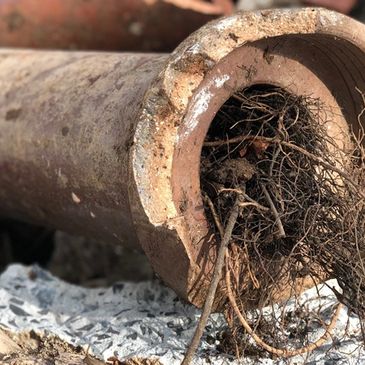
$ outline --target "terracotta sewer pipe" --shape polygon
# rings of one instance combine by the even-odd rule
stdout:
[[[199,306],[204,298],[216,246],[209,239],[210,235],[204,212],[199,183],[199,166],[201,147],[210,123],[218,110],[234,91],[245,86],[264,83],[282,86],[292,93],[320,98],[326,108],[335,111],[332,123],[327,124],[332,135],[347,134],[348,125],[356,127],[363,105],[360,91],[365,91],[365,26],[345,16],[323,9],[301,9],[240,13],[211,22],[189,37],[171,54],[125,54],[2,50],[0,54],[0,198],[2,215],[41,224],[75,233],[142,248],[150,260],[156,273],[182,297]]]
[[[215,0],[210,2],[205,0],[61,0],[0,0],[0,46],[63,49],[80,49],[138,51],[171,51],[186,37],[208,21],[222,15],[233,13],[233,0]]]

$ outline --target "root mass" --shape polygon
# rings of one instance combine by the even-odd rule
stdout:
[[[239,200],[240,212],[230,238],[225,268],[229,275],[229,287],[227,291],[236,304],[236,309],[227,300],[226,315],[231,331],[230,346],[237,354],[250,353],[252,342],[237,315],[238,310],[251,320],[252,331],[262,340],[254,345],[266,349],[287,346],[287,336],[291,335],[291,348],[272,354],[290,355],[314,349],[317,344],[310,343],[306,331],[296,335],[288,332],[285,307],[268,319],[262,309],[286,298],[296,298],[302,290],[334,277],[342,289],[341,293],[334,289],[338,300],[364,319],[365,310],[365,212],[365,160],[362,123],[359,116],[359,132],[330,136],[331,115],[319,101],[309,97],[295,96],[280,88],[267,85],[257,85],[236,93],[223,105],[210,126],[201,154],[201,185],[207,217],[219,243],[235,203]],[[333,328],[339,312],[338,307],[329,328]],[[327,329],[325,336],[326,341],[330,336]],[[320,338],[318,345],[324,341]]]

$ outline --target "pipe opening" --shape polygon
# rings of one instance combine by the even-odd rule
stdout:
[[[219,189],[231,189],[238,177],[230,172],[240,170],[238,178],[244,179],[252,166],[242,166],[246,163],[237,160],[256,149],[264,155],[273,146],[279,144],[263,141],[231,143],[220,149],[215,144],[213,155],[208,153],[205,145],[202,150],[203,143],[240,137],[231,126],[238,122],[235,118],[251,118],[252,106],[245,112],[241,110],[238,115],[227,114],[227,109],[241,108],[236,96],[244,90],[249,96],[259,98],[270,111],[274,107],[266,104],[279,101],[261,100],[264,94],[275,90],[293,102],[292,113],[298,108],[313,121],[310,128],[320,124],[319,136],[323,135],[321,148],[315,151],[318,157],[324,156],[332,167],[351,169],[355,160],[351,160],[354,146],[350,142],[350,133],[354,131],[360,146],[365,144],[361,136],[361,122],[358,118],[364,106],[361,93],[365,88],[365,81],[361,73],[365,68],[361,50],[346,40],[323,34],[297,34],[261,39],[235,49],[219,62],[206,76],[191,98],[184,121],[179,129],[172,168],[172,187],[175,205],[186,226],[176,225],[190,261],[194,263],[194,284],[188,299],[198,306],[202,304],[204,280],[210,277],[217,246],[213,244],[212,233],[220,241],[217,228],[204,196],[213,197],[232,196],[217,205],[224,223],[236,193],[224,191],[218,194]],[[288,199],[308,197],[304,207],[312,200],[307,190],[301,191],[293,182],[313,181],[313,175],[324,181],[326,176],[316,176],[325,170],[320,163],[307,161],[311,168],[304,173],[292,172],[279,181],[283,184],[290,184],[290,191],[287,186],[282,187],[280,194],[289,193]],[[285,298],[291,293],[292,287],[314,284],[305,276],[293,281],[292,285],[286,285],[284,279],[273,295],[277,300]],[[356,192],[344,206],[358,193],[358,186],[349,188],[347,180],[337,175],[331,167],[329,177],[334,180],[330,191],[334,191],[341,185]],[[272,235],[277,233],[276,219],[271,216],[265,218],[270,226],[265,232]],[[290,215],[285,209],[278,213],[292,219],[299,208],[305,211],[300,200],[297,207],[291,206]],[[265,248],[275,257],[277,242],[268,238]],[[223,172],[214,162],[223,160],[228,176],[217,176]],[[231,125],[219,127],[219,121],[225,109],[226,118]],[[310,132],[303,143],[296,142],[307,151],[310,140]],[[204,181],[210,169],[218,182]],[[237,157],[232,161],[226,158],[228,147]],[[261,294],[254,294],[250,301],[254,306]],[[293,152],[286,150],[285,162],[289,161]],[[271,120],[273,129],[279,117],[275,115]],[[262,217],[262,212],[254,211],[253,217]],[[282,202],[280,196],[275,203],[281,208]],[[340,48],[348,50],[346,59]],[[266,132],[261,137],[274,138]],[[267,209],[268,200],[261,195]],[[243,268],[245,278],[251,274]],[[276,260],[269,265],[280,266]],[[296,157],[300,159],[301,153],[298,149]],[[257,126],[250,133],[258,133]],[[285,181],[292,174],[294,180]],[[287,142],[293,139],[289,132]],[[245,207],[244,216],[250,216]],[[287,230],[294,229],[290,222]],[[298,224],[305,225],[298,217]],[[256,193],[264,193],[259,188]],[[293,170],[299,167],[294,163]],[[357,184],[362,182],[356,177]],[[293,100],[302,105],[302,109]],[[359,157],[362,152],[355,152]],[[259,219],[256,224],[261,227]],[[347,237],[348,242],[353,241]]]
[[[321,101],[312,97],[293,94],[280,87],[266,84],[256,84],[234,93],[222,106],[211,123],[203,145],[200,170],[201,187],[206,216],[216,241],[220,242],[233,206],[238,200],[241,213],[234,228],[229,247],[229,269],[235,278],[234,291],[244,307],[264,306],[295,295],[303,289],[327,278],[336,278],[347,291],[349,300],[356,292],[363,279],[361,270],[354,269],[360,254],[352,243],[364,239],[364,234],[350,228],[357,222],[361,227],[365,213],[365,207],[359,203],[364,188],[363,169],[357,169],[359,161],[365,159],[349,150],[349,135],[334,135],[332,131],[336,119]],[[359,297],[356,303],[358,311],[362,309]]]

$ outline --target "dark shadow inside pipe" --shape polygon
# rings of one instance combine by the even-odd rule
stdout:
[[[1,218],[0,223],[0,273],[12,264],[37,265],[46,268],[54,275],[73,284],[90,287],[111,285],[119,280],[138,281],[152,279],[152,270],[146,257],[141,253],[112,243],[70,234],[41,226],[9,218]]]
[[[54,250],[54,239],[55,231],[41,226],[35,225],[12,219],[0,219],[0,273],[8,265],[12,263],[19,263],[27,265],[38,264],[42,266],[46,266],[50,260]]]

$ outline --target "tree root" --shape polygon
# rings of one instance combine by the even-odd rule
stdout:
[[[192,340],[186,353],[183,361],[181,365],[189,365],[199,345],[202,335],[207,323],[209,316],[211,313],[214,300],[217,288],[222,276],[222,272],[225,261],[225,258],[227,247],[231,239],[233,229],[235,225],[241,209],[239,206],[239,197],[238,197],[231,211],[225,231],[219,249],[210,286],[205,300],[204,307]]]
[[[227,292],[230,303],[241,324],[247,332],[254,340],[258,346],[271,353],[277,356],[286,357],[291,357],[313,351],[321,346],[330,339],[333,330],[339,317],[341,311],[344,305],[340,303],[337,306],[334,314],[329,325],[325,329],[326,333],[315,342],[301,348],[293,350],[281,349],[271,346],[262,340],[255,332],[251,327],[240,310],[238,306],[231,287],[230,273],[228,269],[226,271],[226,280]]]

